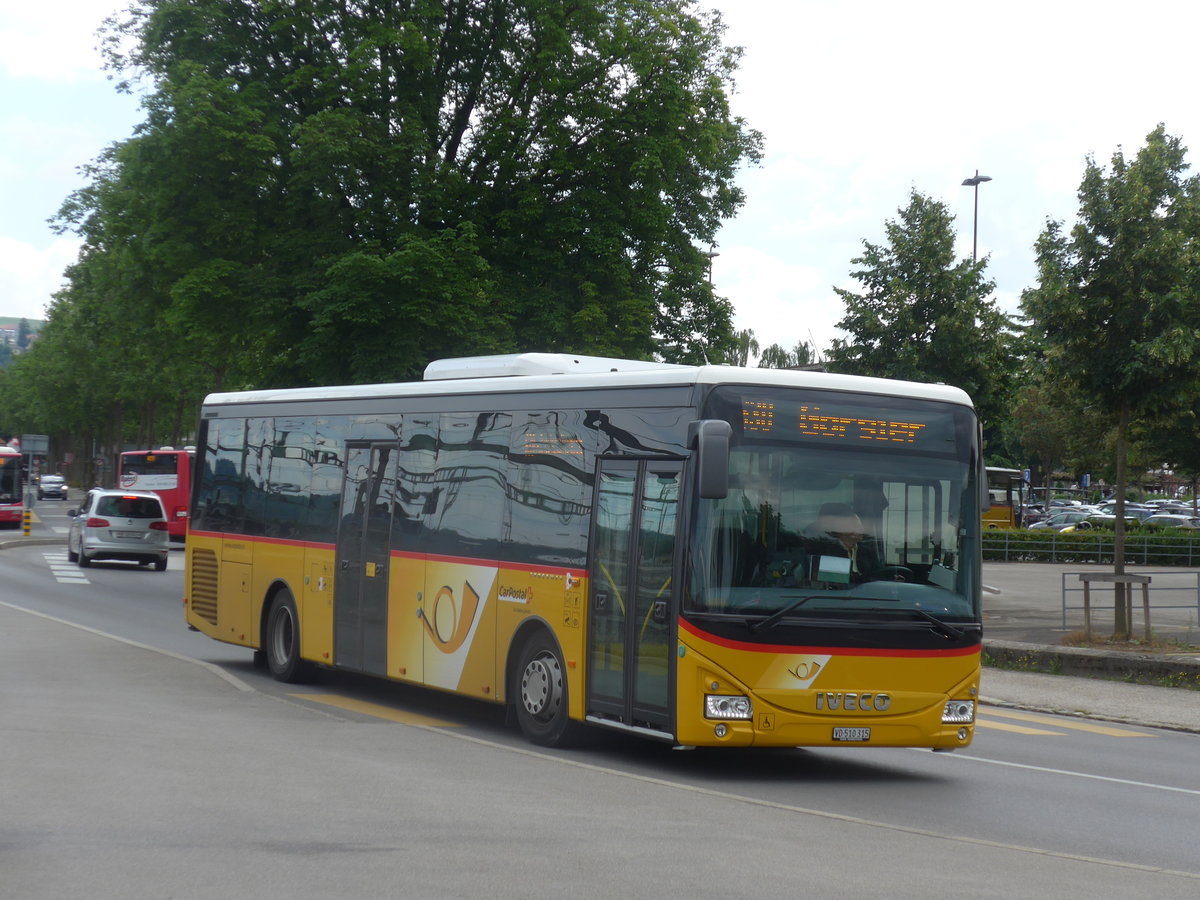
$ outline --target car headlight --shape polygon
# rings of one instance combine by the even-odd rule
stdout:
[[[721,695],[705,694],[705,717],[711,719],[751,720],[753,715],[752,704],[749,697],[741,695]]]
[[[950,700],[945,705],[942,718],[943,724],[960,724],[973,722],[975,713],[975,702],[971,700]]]

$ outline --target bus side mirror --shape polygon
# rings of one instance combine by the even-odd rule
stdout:
[[[689,446],[696,452],[697,484],[700,498],[721,499],[727,497],[730,441],[732,436],[732,428],[728,422],[721,420],[698,420],[689,425]]]

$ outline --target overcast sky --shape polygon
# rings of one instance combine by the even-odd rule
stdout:
[[[1120,146],[1131,157],[1158,122],[1200,153],[1200,106],[1196,94],[1195,38],[1200,11],[1188,3],[1147,0],[1140,2],[922,2],[918,0],[720,0],[729,42],[745,49],[733,107],[765,136],[765,162],[741,175],[748,202],[719,235],[712,271],[716,289],[734,303],[737,327],[753,329],[761,343],[792,347],[802,339],[826,350],[844,311],[832,287],[858,288],[849,276],[864,241],[883,242],[884,221],[895,218],[913,189],[947,204],[957,219],[960,255],[970,256],[974,192],[960,183],[977,171],[994,179],[979,188],[978,244],[1004,310],[1015,311],[1020,292],[1034,282],[1032,246],[1047,217],[1074,222],[1077,190],[1088,154],[1105,164]],[[83,180],[78,171],[108,143],[126,138],[141,117],[135,98],[118,94],[100,67],[94,33],[105,16],[124,6],[112,0],[0,0],[0,315],[39,317],[77,251],[77,240],[53,234],[46,221]]]

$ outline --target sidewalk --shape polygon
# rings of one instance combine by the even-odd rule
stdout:
[[[1016,671],[985,667],[981,679],[981,696],[982,704],[1085,717],[1150,727],[1158,727],[1200,734],[1200,691],[1138,684],[1095,678]]]

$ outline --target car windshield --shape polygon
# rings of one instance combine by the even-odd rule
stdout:
[[[945,407],[921,408],[913,400],[908,420],[928,422],[928,440],[899,446],[882,442],[792,439],[780,433],[746,435],[731,449],[727,498],[698,500],[686,604],[689,611],[761,615],[827,616],[833,607],[841,614],[925,611],[940,617],[971,619],[978,617],[978,526],[980,515],[974,420],[967,409]],[[869,407],[861,414],[880,421],[885,412]]]
[[[100,498],[97,504],[96,514],[100,516],[107,516],[140,519],[160,519],[164,517],[160,502],[156,498],[125,496],[106,496]]]

